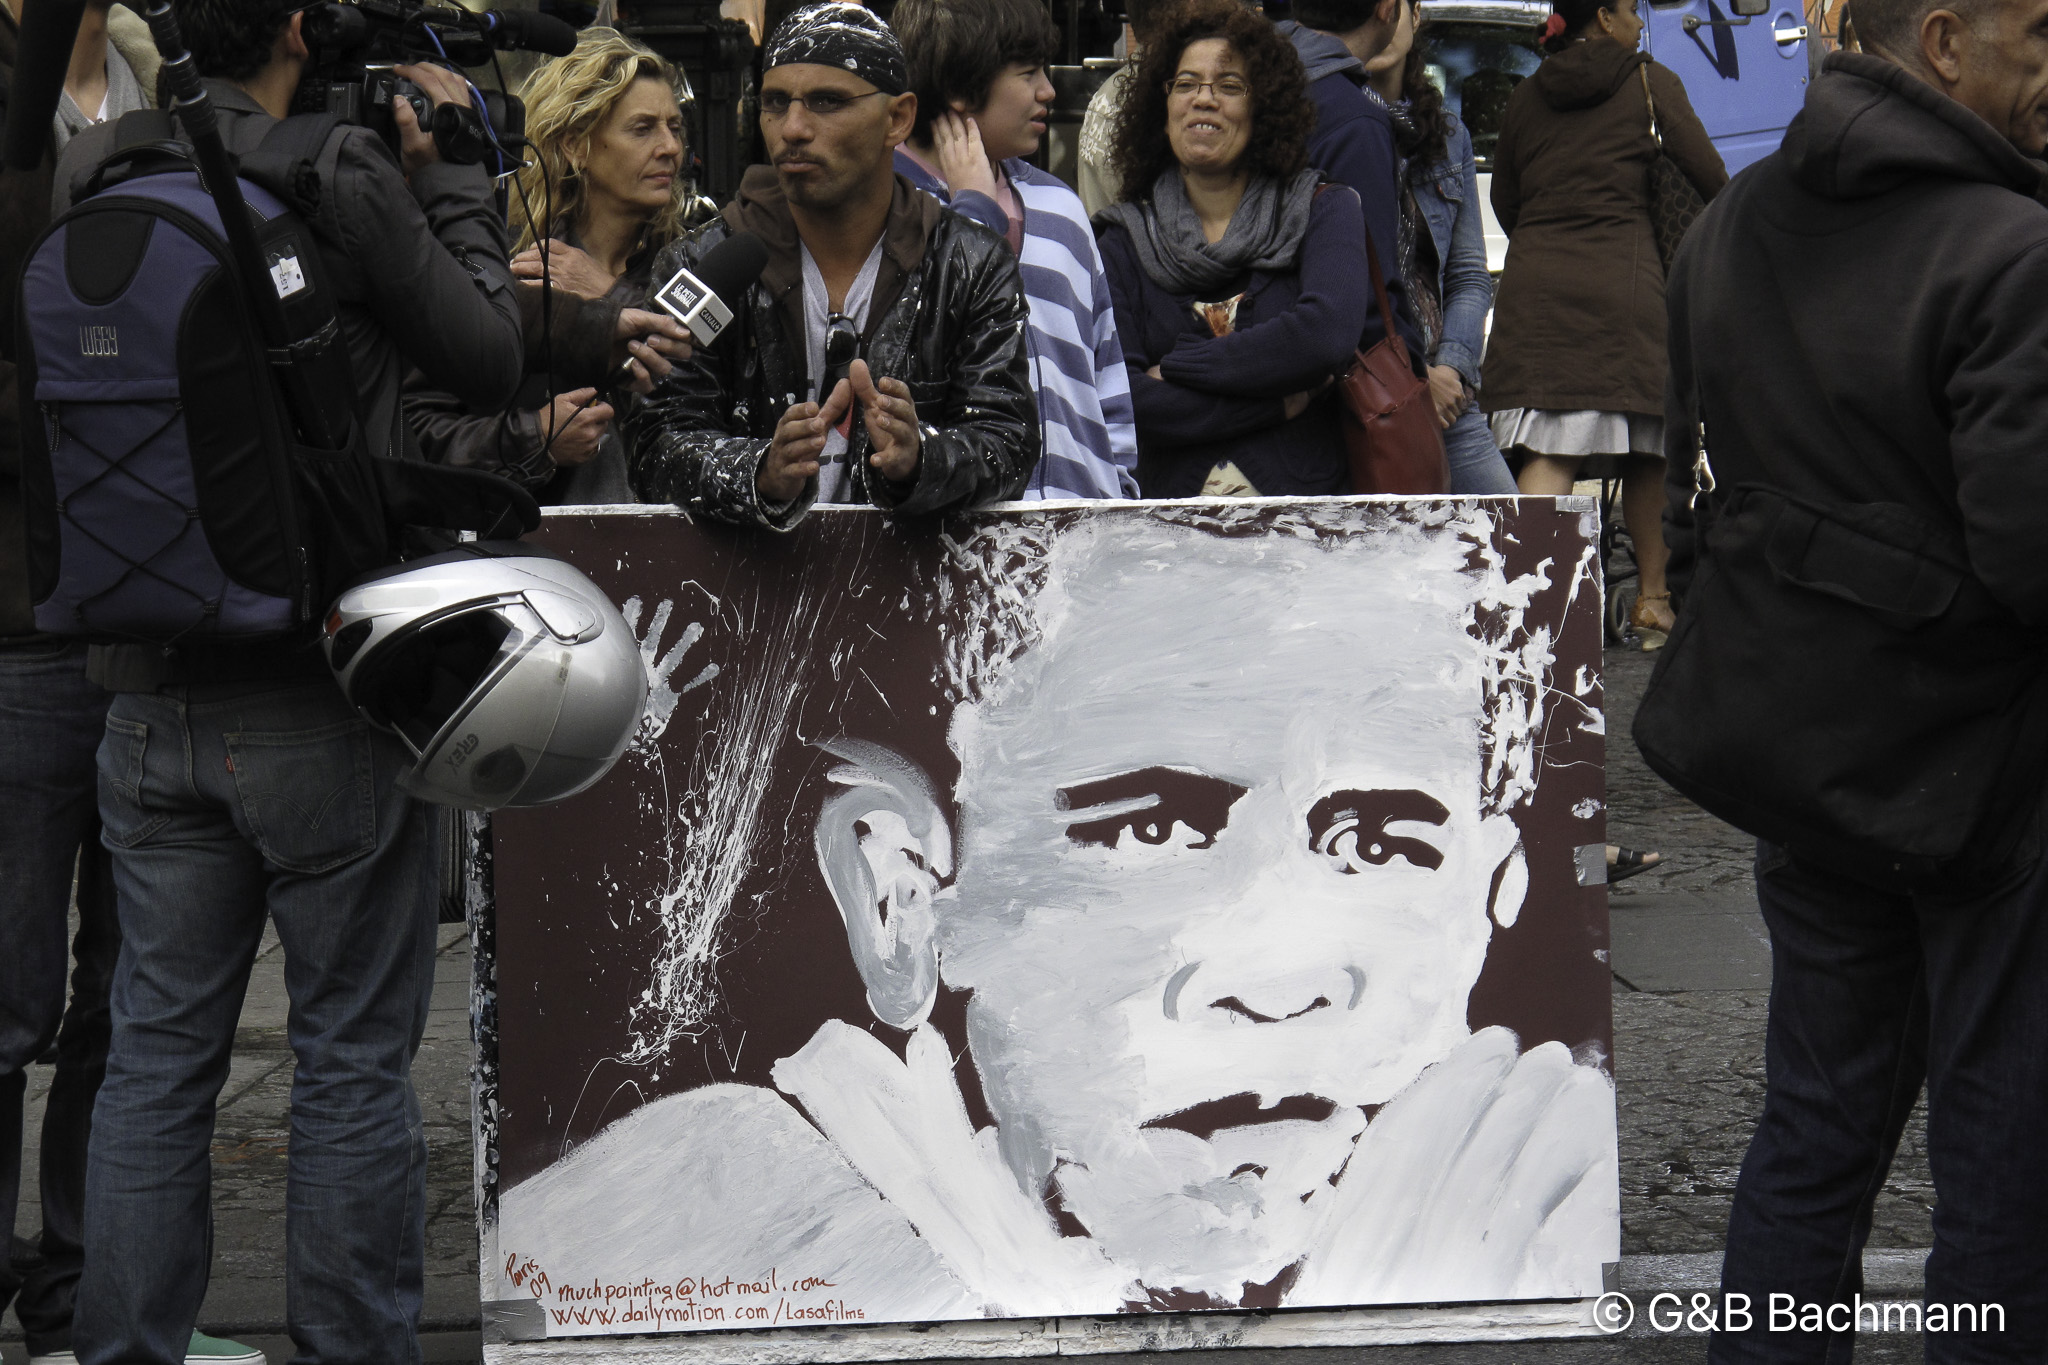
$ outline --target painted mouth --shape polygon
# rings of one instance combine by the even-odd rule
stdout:
[[[1324,1097],[1303,1094],[1284,1097],[1269,1107],[1261,1107],[1257,1093],[1247,1092],[1208,1102],[1155,1118],[1140,1126],[1144,1129],[1168,1129],[1185,1132],[1203,1141],[1211,1139],[1217,1132],[1229,1129],[1241,1129],[1282,1122],[1298,1121],[1320,1123],[1333,1116],[1340,1106]]]

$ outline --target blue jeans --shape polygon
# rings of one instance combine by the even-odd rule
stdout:
[[[210,1257],[210,1140],[239,1014],[267,912],[284,949],[294,1070],[287,1198],[287,1316],[298,1363],[385,1365],[420,1360],[416,1334],[423,1284],[426,1143],[409,1072],[427,1017],[433,974],[437,888],[430,812],[394,786],[404,751],[359,719],[330,681],[194,685],[115,696],[99,753],[100,809],[115,870],[123,940],[112,988],[113,1043],[93,1129],[87,1185],[86,1264],[74,1337],[86,1365],[172,1365],[181,1362],[206,1289]]]
[[[1722,1289],[1750,1294],[1757,1323],[1750,1332],[1713,1336],[1710,1362],[1849,1361],[1852,1333],[1768,1332],[1768,1295],[1791,1294],[1797,1304],[1848,1302],[1861,1290],[1861,1256],[1875,1200],[1924,1079],[1930,1164],[1937,1193],[1925,1302],[2003,1306],[2004,1331],[1926,1334],[1929,1362],[2041,1360],[2048,1345],[2048,1164],[2041,1155],[2048,1124],[2048,859],[1998,892],[1967,900],[1885,895],[1792,864],[1768,844],[1758,846],[1758,897],[1772,940],[1774,970],[1766,1045],[1767,1091],[1764,1109],[1738,1179],[1723,1271]]]
[[[7,1233],[13,1230],[22,1176],[24,1069],[57,1042],[57,1066],[47,1100],[42,1134],[40,1186],[44,1222],[38,1244],[0,1260],[0,1306],[13,1300],[31,1354],[59,1353],[70,1346],[73,1298],[81,1268],[85,1149],[108,1046],[107,991],[118,941],[107,856],[100,847],[93,755],[99,744],[110,696],[85,678],[85,646],[49,640],[0,641],[0,893],[0,1143],[0,1208]],[[67,920],[76,868],[81,928],[67,953]],[[71,1004],[66,1008],[66,968],[75,957]]]
[[[1443,434],[1449,462],[1451,494],[1464,496],[1493,495],[1515,495],[1518,491],[1516,482],[1495,442],[1485,414],[1475,400]]]

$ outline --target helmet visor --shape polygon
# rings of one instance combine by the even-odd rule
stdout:
[[[369,721],[399,736],[416,756],[425,753],[445,725],[468,702],[480,684],[508,659],[530,645],[533,631],[521,628],[495,603],[483,603],[473,609],[432,622],[381,650],[361,665],[351,687],[355,702]]]

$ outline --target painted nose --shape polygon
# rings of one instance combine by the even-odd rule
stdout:
[[[1170,978],[1162,993],[1162,1011],[1168,1019],[1193,1021],[1201,1019],[1259,1024],[1280,1024],[1333,1009],[1348,1011],[1358,1006],[1366,984],[1366,973],[1356,965],[1330,966],[1319,970],[1258,979],[1196,962],[1185,965]]]

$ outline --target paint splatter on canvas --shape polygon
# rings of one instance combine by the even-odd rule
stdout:
[[[485,1266],[499,1300],[538,1302],[549,1336],[1230,1308],[1567,1298],[1596,1295],[1619,1247],[1604,888],[1579,885],[1577,851],[1604,838],[1597,528],[1588,503],[1265,501],[1004,508],[932,527],[903,527],[867,510],[822,510],[787,538],[697,526],[669,513],[556,515],[541,536],[628,604],[658,698],[633,759],[575,803],[496,818],[499,1191],[486,1217]]]

